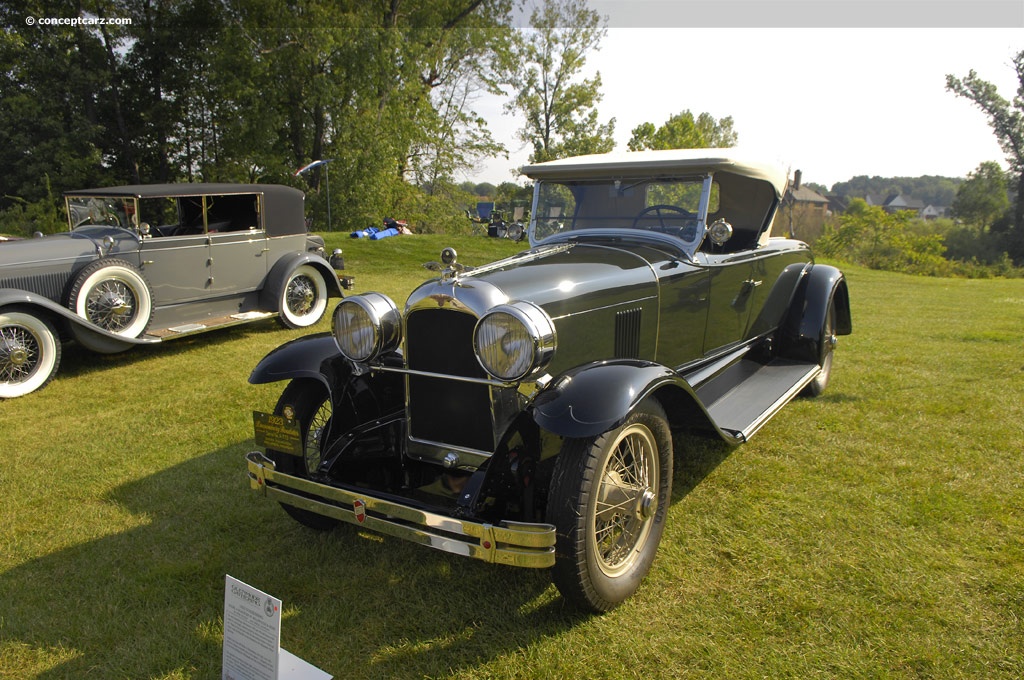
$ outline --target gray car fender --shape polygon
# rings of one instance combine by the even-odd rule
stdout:
[[[271,310],[276,310],[285,286],[290,275],[296,268],[306,264],[313,266],[324,276],[328,297],[344,297],[335,271],[328,262],[316,254],[305,252],[295,252],[278,259],[269,272],[260,295],[260,304],[262,309]]]
[[[43,296],[24,290],[6,288],[0,290],[0,309],[16,306],[24,311],[37,312],[41,317],[75,326],[79,330],[95,336],[98,342],[103,343],[113,342],[128,345],[156,344],[162,341],[158,338],[152,337],[131,338],[112,333],[93,325],[70,310]]]

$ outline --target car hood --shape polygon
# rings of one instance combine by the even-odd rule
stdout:
[[[595,243],[574,242],[539,246],[511,257],[461,273],[453,280],[447,276],[425,283],[410,296],[408,307],[414,307],[428,298],[450,297],[462,302],[479,316],[496,304],[524,300],[539,305],[554,319],[593,309],[615,306],[654,296],[657,292],[655,269],[668,256],[647,245],[624,243]]]
[[[72,232],[64,232],[48,235],[38,238],[14,239],[0,242],[0,266],[42,264],[58,259],[88,257],[96,255],[100,252],[106,253],[104,238],[109,235],[115,242],[110,252],[114,254],[128,250],[137,250],[138,238],[131,233],[122,228],[97,226],[80,228]]]

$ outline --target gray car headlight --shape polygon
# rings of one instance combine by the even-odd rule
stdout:
[[[345,357],[355,362],[364,362],[372,360],[383,353],[397,348],[401,341],[401,315],[396,305],[386,296],[379,293],[372,292],[346,298],[335,308],[333,319],[333,334],[341,352]]]
[[[553,322],[541,308],[531,303],[521,301],[495,307],[481,318],[477,324],[474,335],[474,349],[479,363],[491,376],[506,382],[517,381],[544,368],[553,356],[556,342]]]

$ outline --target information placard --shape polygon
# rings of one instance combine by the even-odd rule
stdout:
[[[282,605],[281,601],[226,574],[225,580],[224,635],[222,670],[222,680],[330,680],[333,676],[280,648],[280,636]]]
[[[281,601],[266,594],[226,574],[224,610],[223,680],[278,680],[278,670],[280,642]]]

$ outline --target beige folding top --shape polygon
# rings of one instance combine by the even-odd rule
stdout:
[[[787,183],[787,171],[773,165],[748,159],[735,149],[705,149],[662,150],[633,152],[625,151],[579,156],[525,166],[521,172],[532,179],[556,179],[637,178],[711,172],[726,172],[769,182],[773,187],[777,196],[781,197],[785,191]]]

